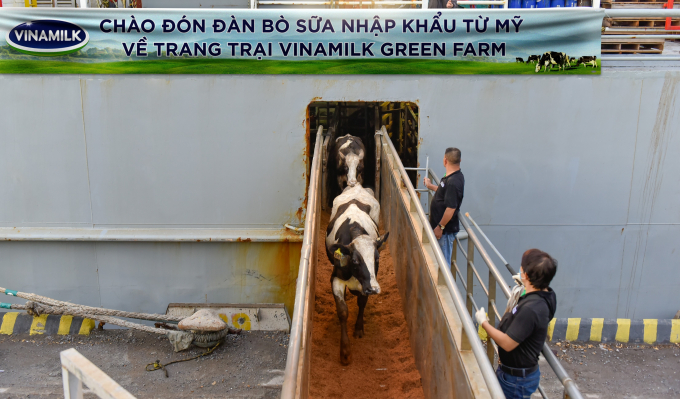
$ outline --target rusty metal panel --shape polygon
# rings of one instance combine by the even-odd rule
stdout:
[[[435,278],[429,269],[423,248],[410,215],[408,206],[402,194],[401,181],[390,165],[389,156],[383,156],[381,168],[381,212],[385,230],[390,232],[389,244],[394,263],[395,274],[404,309],[405,317],[409,328],[410,340],[416,363],[422,378],[422,385],[427,398],[471,398],[475,397],[468,379],[463,361],[459,354],[452,331],[448,325],[442,304],[439,298]]]
[[[164,313],[168,304],[174,302],[257,303],[284,303],[292,315],[301,246],[301,242],[161,243],[139,242],[16,242],[0,241],[0,267],[3,282],[8,288],[37,293],[58,299],[86,305],[150,313]],[[6,302],[23,303],[20,299],[7,296]]]

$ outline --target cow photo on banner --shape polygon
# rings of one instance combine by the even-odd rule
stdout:
[[[193,74],[541,74],[545,76],[560,74],[600,74],[601,23],[604,10],[588,8],[553,9],[480,9],[432,10],[378,9],[345,10],[341,9],[306,10],[196,9],[187,10],[121,9],[44,10],[32,8],[1,8],[0,13],[0,73],[47,73],[126,74],[151,73]]]

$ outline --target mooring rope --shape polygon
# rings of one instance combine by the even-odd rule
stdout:
[[[146,371],[153,371],[161,369],[164,371],[166,379],[168,376],[168,372],[165,367],[175,363],[183,362],[193,360],[207,355],[213,352],[220,344],[219,341],[214,347],[203,353],[193,357],[184,359],[176,360],[165,364],[161,364],[159,359],[153,363],[149,363],[145,368]],[[152,366],[151,370],[148,366]]]
[[[60,301],[50,298],[30,293],[26,293],[7,289],[0,287],[0,294],[2,293],[35,302],[52,306],[61,307],[68,307],[74,310],[83,313],[89,313],[99,315],[120,317],[147,320],[155,321],[176,322],[180,321],[185,317],[159,314],[150,314],[146,313],[130,312],[101,308],[75,304],[68,302]]]
[[[29,315],[34,316],[40,316],[41,314],[64,315],[68,315],[92,319],[102,321],[106,323],[156,334],[166,335],[169,330],[147,326],[140,324],[127,321],[113,317],[88,313],[81,310],[77,307],[67,306],[50,306],[30,301],[23,305],[12,305],[12,309],[26,310]]]
[[[242,331],[228,327],[219,331],[205,333],[198,331],[178,331],[152,327],[120,319],[114,316],[157,321],[181,321],[183,317],[120,311],[86,306],[60,301],[34,294],[10,290],[0,287],[0,293],[29,300],[25,305],[2,303],[0,308],[24,310],[31,316],[39,316],[43,314],[77,316],[136,330],[167,336],[176,351],[186,349],[193,343],[207,344],[220,341],[229,333],[237,334]]]

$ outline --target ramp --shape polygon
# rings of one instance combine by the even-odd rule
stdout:
[[[385,231],[390,231],[389,240],[399,294],[402,300],[404,316],[408,325],[411,346],[417,367],[420,372],[425,398],[505,398],[490,361],[494,354],[494,344],[489,340],[485,350],[470,315],[473,303],[471,292],[461,295],[451,271],[452,265],[447,264],[421,205],[418,196],[384,126],[376,134],[376,194],[381,204],[381,218]],[[311,164],[307,214],[297,284],[294,315],[292,319],[290,342],[281,398],[308,398],[310,382],[311,333],[313,326],[315,279],[317,260],[316,247],[319,233],[322,183],[329,141],[321,126],[316,135],[314,153]],[[484,251],[482,256],[497,277],[488,291],[495,298],[495,281],[502,286],[502,292],[508,291],[506,285]],[[462,220],[464,229],[470,234],[468,248],[483,250],[466,222]],[[549,358],[551,365],[565,385],[573,382],[553,364]],[[578,399],[580,395],[574,385],[570,396]],[[468,261],[468,271],[472,268],[478,276],[471,257]],[[473,275],[470,271],[467,278],[469,287]],[[495,308],[495,299],[489,301]],[[454,261],[454,270],[459,269]]]

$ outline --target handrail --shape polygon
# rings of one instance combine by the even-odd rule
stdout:
[[[281,398],[286,399],[294,399],[296,391],[301,348],[303,336],[303,326],[305,310],[305,299],[307,288],[310,265],[310,257],[316,249],[311,247],[313,236],[317,233],[313,227],[317,224],[318,212],[316,212],[318,199],[318,187],[320,168],[320,150],[323,144],[322,139],[323,126],[320,126],[317,133],[315,146],[312,160],[310,181],[308,192],[307,212],[304,229],[304,233],[295,297],[293,318],[291,322],[291,330]]]
[[[451,298],[460,317],[464,332],[467,336],[471,347],[492,398],[505,398],[494,370],[487,358],[476,329],[469,314],[468,314],[459,291],[453,278],[451,272],[432,229],[424,227],[423,231],[427,236],[433,250],[438,267],[444,278],[445,283],[451,294]],[[424,226],[429,226],[428,218],[426,218],[410,179],[401,162],[395,162],[402,181],[408,192],[411,199],[415,206],[417,214]],[[398,154],[388,134],[381,135],[389,150],[395,160],[399,159]]]
[[[584,399],[575,383],[570,377],[550,348],[547,343],[544,343],[542,353],[544,357],[564,386],[566,396],[572,399]],[[468,232],[468,237],[472,241],[498,283],[501,287],[506,297],[509,298],[511,293],[507,284],[498,271],[495,265],[482,245],[474,232],[463,216],[459,218],[464,227]],[[469,218],[494,251],[505,264],[505,265],[512,274],[516,274],[514,270],[491,242],[474,220],[466,212],[465,216]]]

